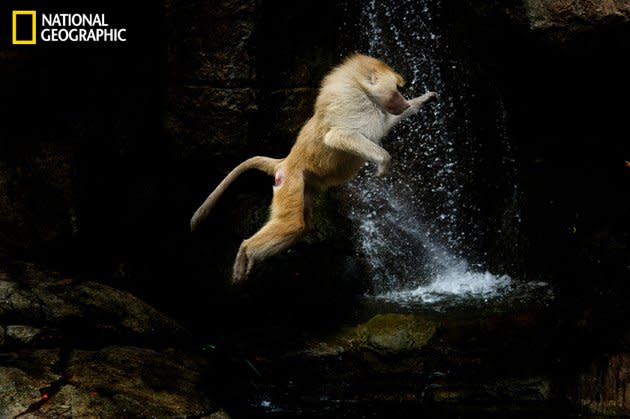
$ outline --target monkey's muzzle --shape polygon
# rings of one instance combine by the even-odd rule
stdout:
[[[406,99],[397,91],[392,94],[389,100],[385,104],[385,108],[387,112],[395,115],[399,115],[403,113],[407,109],[411,106]]]

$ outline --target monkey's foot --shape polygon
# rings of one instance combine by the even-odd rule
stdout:
[[[235,272],[234,272],[231,279],[231,284],[237,284],[244,281],[247,277],[245,274],[238,274]]]
[[[231,283],[234,284],[241,282],[246,279],[248,273],[247,268],[249,260],[247,256],[246,246],[246,240],[241,245],[237,254],[234,264],[233,269],[233,273]]]

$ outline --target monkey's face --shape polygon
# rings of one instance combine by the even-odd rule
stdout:
[[[369,95],[374,102],[382,109],[387,112],[398,116],[411,106],[398,89],[404,85],[404,81],[400,75],[392,71],[380,72],[374,71],[371,75],[368,88]]]

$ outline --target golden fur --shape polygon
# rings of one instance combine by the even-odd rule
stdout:
[[[378,167],[377,174],[382,175],[387,172],[391,159],[388,152],[380,146],[380,141],[397,122],[417,112],[425,102],[437,96],[433,91],[408,101],[397,91],[404,83],[404,79],[383,61],[360,54],[355,54],[336,67],[324,78],[316,101],[314,114],[302,128],[293,147],[285,159],[275,159],[259,156],[248,159],[229,173],[194,214],[191,221],[191,229],[195,230],[231,182],[244,171],[254,168],[275,176],[276,181],[269,220],[259,231],[241,244],[234,265],[233,280],[238,281],[246,278],[255,263],[290,246],[301,238],[311,228],[311,193],[313,189],[321,189],[342,184],[353,178],[366,161],[374,162]]]

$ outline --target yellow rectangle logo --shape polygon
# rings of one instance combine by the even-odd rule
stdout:
[[[36,33],[36,11],[30,11],[14,10],[13,13],[12,24],[13,22],[12,33],[12,43],[15,45],[32,45],[36,44],[37,40]],[[32,18],[32,30],[31,39],[17,39],[17,15],[30,15]]]

